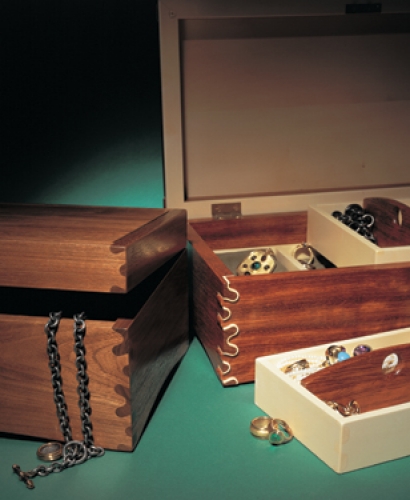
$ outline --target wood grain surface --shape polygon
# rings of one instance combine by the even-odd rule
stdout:
[[[170,375],[188,349],[189,339],[188,275],[187,254],[185,250],[154,292],[128,329],[129,357],[130,361],[129,368],[131,399],[132,429],[132,445],[136,446],[153,412],[159,396],[166,388]]]
[[[356,400],[360,407],[360,412],[362,413],[395,405],[410,402],[410,344],[401,344],[403,345],[390,346],[375,350],[369,353],[343,361],[310,375],[300,382],[303,386],[323,401],[333,401],[346,406],[351,400]],[[384,359],[394,353],[399,357],[399,363],[394,371],[386,373],[382,370]]]
[[[375,219],[374,223],[373,232],[379,247],[386,248],[404,246],[410,245],[410,207],[396,200],[380,198],[365,198],[363,202],[363,206],[366,211],[373,215]]]
[[[90,401],[95,442],[99,446],[112,450],[132,451],[140,438],[160,392],[168,376],[186,351],[188,344],[188,287],[186,250],[185,249],[138,312],[137,303],[134,312],[135,318],[120,318],[115,321],[86,320],[85,345],[89,379]],[[47,355],[47,339],[43,329],[48,317],[24,316],[0,314],[1,335],[0,366],[0,432],[30,436],[50,440],[63,440],[55,408]],[[67,402],[74,439],[82,439],[79,415],[75,361],[73,349],[73,321],[69,318],[62,318],[57,337],[61,359],[63,387]]]
[[[186,216],[184,210],[143,209],[108,207],[89,207],[66,205],[24,205],[0,204],[0,285],[4,286],[125,293],[173,256],[186,246]]]
[[[222,314],[223,312],[217,298],[218,293],[223,295],[224,283],[218,271],[222,271],[222,276],[230,272],[219,259],[206,259],[207,252],[212,252],[204,242],[203,244],[193,245],[193,250],[192,263],[193,269],[192,282],[193,304],[192,317],[193,329],[203,345],[214,368],[220,378],[224,378],[222,373],[226,371],[226,367],[222,368],[222,363],[219,348],[225,344],[225,337],[222,329],[218,321],[218,314]],[[215,264],[216,268],[209,267]]]
[[[203,224],[192,224],[196,231],[192,239],[194,251],[194,312],[196,333],[203,343],[214,366],[225,361],[229,362],[230,374],[240,383],[254,381],[254,364],[256,357],[283,352],[334,341],[373,334],[408,326],[410,322],[410,263],[324,269],[305,272],[285,272],[262,276],[233,276],[220,261],[219,257],[212,252],[210,247],[206,250],[207,240],[201,241]],[[235,304],[224,303],[232,311],[229,321],[218,322],[218,313],[224,315],[218,304],[218,295],[224,285],[223,276],[228,276],[231,286],[238,291],[240,298]],[[291,222],[283,223],[290,215],[280,214],[278,225],[271,223],[278,228],[271,236],[271,242],[291,243],[288,228]],[[236,324],[239,332],[232,340],[238,350],[236,356],[220,357],[221,336],[225,338],[224,351],[232,353],[236,350],[225,344],[235,328],[223,332],[220,327]],[[206,223],[205,237],[210,238],[212,247],[219,245],[219,228],[215,238],[209,235],[213,223]],[[296,216],[296,244],[304,240],[301,229],[303,217]],[[244,240],[239,233],[233,237],[232,246],[236,248],[239,241],[246,242],[246,246],[256,245],[255,240]],[[215,369],[219,375],[223,366]],[[285,234],[280,233],[285,227]],[[245,236],[250,236],[247,229]]]
[[[63,440],[54,402],[47,352],[47,339],[43,329],[48,318],[35,317],[0,315],[0,322],[2,329],[2,348],[0,352],[0,431],[52,440]],[[131,450],[131,441],[127,434],[127,430],[131,425],[131,411],[124,412],[124,408],[129,408],[129,391],[117,389],[129,387],[127,368],[129,362],[127,353],[121,356],[113,354],[113,348],[123,342],[123,337],[113,329],[113,323],[96,321],[86,321],[87,328],[85,337],[86,357],[88,367],[90,398],[95,444],[116,450],[118,443],[126,443]],[[57,337],[62,367],[63,389],[67,403],[74,439],[82,440],[78,402],[75,360],[73,348],[73,321],[68,318],[62,318]]]
[[[207,244],[212,250],[219,249],[225,249],[257,246],[287,244],[305,241],[306,236],[307,212],[293,212],[291,213],[270,214],[247,216],[238,219],[221,220],[205,219],[190,220],[189,223]]]

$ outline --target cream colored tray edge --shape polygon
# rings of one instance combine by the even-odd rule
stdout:
[[[285,419],[294,431],[295,437],[337,473],[342,473],[366,467],[405,456],[410,455],[410,435],[409,431],[410,411],[410,402],[408,403],[349,417],[343,417],[313,395],[298,383],[292,380],[278,368],[278,362],[290,356],[300,359],[309,355],[323,355],[328,344],[270,356],[257,358],[255,368],[255,404],[271,417]],[[375,335],[337,342],[345,346],[348,350],[361,343],[370,344],[373,349],[410,342],[410,327]]]
[[[346,226],[331,215],[333,211],[338,210],[343,213],[348,203],[336,203],[315,205],[308,207],[308,217],[307,242],[334,264],[338,267],[346,267],[362,265],[381,264],[403,262],[410,261],[410,246],[397,247],[391,248],[381,248],[376,245]],[[410,199],[406,198],[397,199],[406,205],[410,205]]]

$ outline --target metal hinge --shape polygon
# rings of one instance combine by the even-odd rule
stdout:
[[[212,217],[217,220],[230,219],[238,219],[242,217],[241,206],[241,202],[233,202],[235,203],[230,203],[212,204]]]

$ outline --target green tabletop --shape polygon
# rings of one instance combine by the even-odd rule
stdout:
[[[396,500],[410,497],[410,457],[341,475],[335,473],[295,439],[286,445],[274,447],[267,442],[254,438],[249,432],[249,421],[262,413],[253,402],[254,384],[223,388],[216,376],[200,343],[195,338],[160,402],[139,444],[133,453],[109,452],[82,465],[45,477],[35,478],[35,490],[28,490],[12,471],[11,465],[18,462],[24,471],[37,465],[36,451],[39,442],[0,438],[0,498],[13,500],[22,498],[39,499],[143,499],[187,499],[323,499],[390,498]],[[394,432],[393,427],[379,432]]]

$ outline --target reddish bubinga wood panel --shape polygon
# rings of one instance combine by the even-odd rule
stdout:
[[[378,198],[366,198],[363,202],[363,206],[368,212],[374,216],[375,222],[373,229],[373,233],[376,239],[378,247],[387,248],[410,245],[410,207],[398,201],[380,197]]]
[[[271,215],[273,214],[263,214],[256,216],[249,216],[238,219],[220,220],[207,219],[189,220],[190,226],[197,231],[206,242],[211,249],[224,249],[266,245],[291,243],[299,241],[303,241],[306,236],[307,212],[295,212]]]
[[[405,327],[410,323],[410,263],[323,269],[306,272],[285,272],[262,276],[234,276],[212,249],[232,248],[291,243],[298,244],[306,239],[306,214],[288,213],[257,217],[244,217],[242,221],[194,221],[188,235],[193,246],[194,320],[197,335],[201,340],[219,377],[224,385],[254,381],[254,364],[257,357],[335,341],[341,338],[352,338]],[[268,219],[270,230],[259,235],[257,229],[265,224]],[[229,231],[229,237],[224,238],[223,226],[228,227],[233,222],[235,229]]]
[[[402,344],[377,349],[365,355],[354,357],[312,374],[301,381],[303,386],[323,401],[334,401],[345,406],[354,399],[358,404],[362,413],[410,402],[409,384],[410,380],[410,344]],[[383,370],[384,361],[393,354],[397,357],[398,365],[390,370]]]

